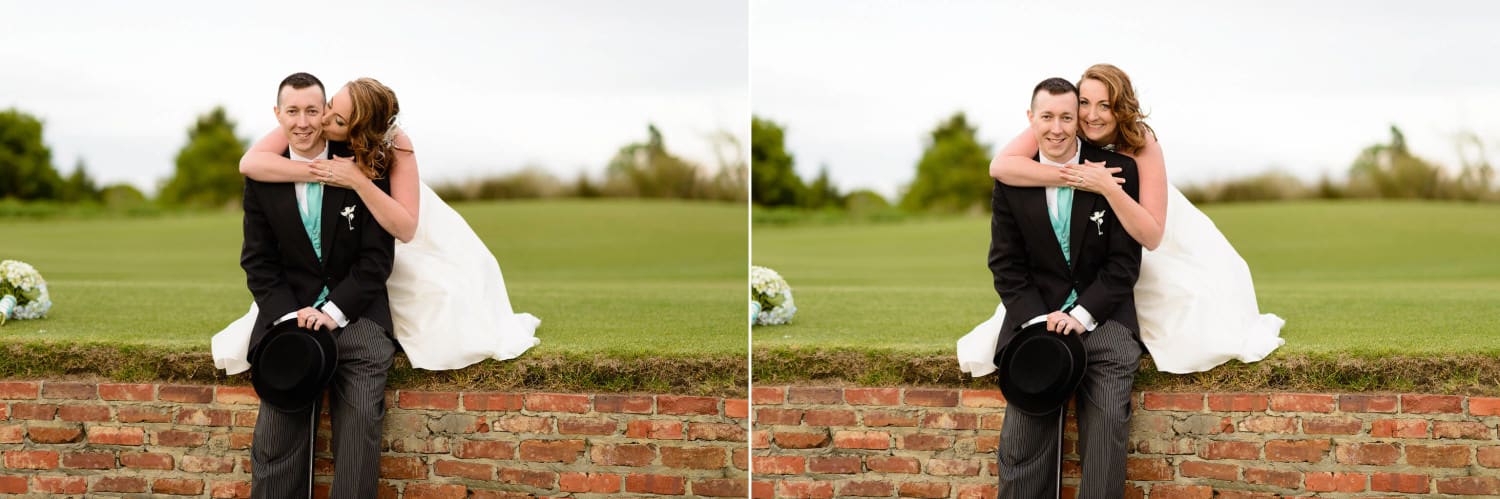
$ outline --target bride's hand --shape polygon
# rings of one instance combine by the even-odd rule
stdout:
[[[317,160],[313,162],[314,172],[319,181],[329,185],[353,190],[362,183],[370,181],[350,158],[335,157],[329,160]]]
[[[1123,169],[1118,167],[1108,167],[1102,162],[1095,162],[1087,161],[1082,165],[1071,164],[1064,166],[1060,174],[1063,180],[1068,186],[1100,194],[1106,194],[1113,190],[1120,189],[1119,185],[1125,183],[1125,179],[1112,176]]]

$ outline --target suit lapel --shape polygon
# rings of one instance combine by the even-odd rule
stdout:
[[[347,229],[348,224],[345,218],[340,212],[345,203],[349,190],[325,186],[322,211],[321,244],[323,259],[325,263],[329,261],[337,239],[335,235],[339,232]]]
[[[1089,234],[1084,231],[1092,227],[1089,218],[1099,197],[1092,193],[1075,189],[1070,224],[1070,232],[1069,236],[1070,246],[1070,268],[1077,266],[1083,244],[1083,239]]]
[[[1054,231],[1051,221],[1047,203],[1045,187],[1016,189],[1023,194],[1019,200],[1018,205],[1027,208],[1018,212],[1024,214],[1024,223],[1032,226],[1032,233],[1047,234],[1042,238],[1043,254],[1050,260],[1061,260],[1062,251],[1061,246],[1054,235]]]

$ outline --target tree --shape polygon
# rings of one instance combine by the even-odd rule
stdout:
[[[606,167],[606,185],[613,184],[613,193],[617,195],[633,195],[651,198],[694,198],[698,181],[698,167],[668,152],[658,129],[654,125],[648,125],[648,140],[643,143],[632,143],[621,148]]]
[[[51,163],[51,151],[42,141],[43,124],[39,119],[15,109],[10,109],[0,113],[0,198],[14,198],[25,200],[58,199],[63,192],[63,180]]]
[[[917,174],[900,203],[902,208],[911,211],[933,210],[938,211],[961,211],[984,205],[989,200],[993,183],[989,179],[987,167],[990,161],[990,147],[977,141],[975,128],[968,123],[965,114],[960,111],[941,123],[931,133],[927,147],[917,166]]]
[[[1391,138],[1390,143],[1373,145],[1364,149],[1356,159],[1350,170],[1350,185],[1353,190],[1374,191],[1380,198],[1415,198],[1434,199],[1439,197],[1442,180],[1442,170],[1435,165],[1415,156],[1408,150],[1403,133],[1393,124],[1390,128]]]
[[[235,135],[235,123],[230,120],[222,107],[217,107],[207,114],[200,116],[188,132],[188,142],[179,152],[176,158],[176,172],[162,188],[159,199],[165,203],[208,207],[229,205],[237,201],[243,192],[243,179],[238,170],[238,163],[246,148],[246,144]]]
[[[87,175],[85,163],[82,159],[77,159],[73,173],[65,180],[60,199],[66,203],[89,202],[95,202],[100,200],[99,191],[94,180]]]
[[[807,189],[805,198],[804,206],[811,209],[832,208],[844,208],[844,197],[838,193],[837,187],[832,184],[826,163],[820,167],[819,175]]]
[[[754,115],[752,119],[751,172],[751,198],[754,203],[763,206],[793,206],[800,205],[806,189],[803,182],[797,175],[794,168],[794,157],[786,151],[784,144],[784,127],[772,121]]]
[[[737,136],[726,130],[720,130],[710,136],[717,164],[717,171],[707,184],[705,197],[717,200],[742,202],[748,199],[748,165],[744,154],[743,143]]]

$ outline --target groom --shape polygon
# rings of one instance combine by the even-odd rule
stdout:
[[[1023,326],[1044,322],[1048,332],[1079,335],[1088,359],[1076,399],[1082,478],[1078,498],[1117,498],[1123,496],[1132,382],[1141,354],[1133,295],[1142,249],[1125,231],[1103,196],[1066,187],[1014,187],[996,181],[992,196],[992,240],[988,258],[995,286],[1007,310],[998,347],[1002,352]],[[1086,143],[1078,139],[1078,92],[1072,83],[1053,77],[1035,86],[1028,117],[1039,148],[1038,162],[1056,167],[1093,161],[1122,169],[1123,187],[1132,198],[1138,198],[1136,167],[1132,159]],[[1052,498],[1058,482],[1059,415],[1031,416],[1008,404],[999,450],[1000,498]]]
[[[394,349],[385,282],[393,267],[393,237],[375,223],[359,197],[351,191],[315,183],[264,183],[246,178],[244,194],[244,238],[241,263],[260,311],[250,341],[250,359],[254,359],[268,330],[283,321],[295,321],[300,328],[332,330],[339,355],[328,393],[334,437],[331,445],[336,463],[331,497],[369,498],[377,495],[382,424],[385,408],[384,391]],[[321,402],[300,411],[283,411],[262,401],[254,431],[252,449],[252,496],[258,498],[308,497],[311,459],[309,444]],[[286,156],[298,162],[329,158],[330,153],[350,157],[345,145],[323,139],[322,121],[327,101],[322,83],[310,74],[296,73],[285,78],[279,87],[275,114],[290,144]],[[383,190],[390,191],[387,180],[374,181]]]

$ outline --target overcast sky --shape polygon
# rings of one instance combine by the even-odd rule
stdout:
[[[954,112],[965,111],[982,139],[997,150],[1025,128],[1030,91],[1038,81],[1055,75],[1074,81],[1092,63],[1109,62],[1128,72],[1162,142],[1172,182],[1179,185],[1257,173],[1275,166],[1311,180],[1326,171],[1342,176],[1362,147],[1387,140],[1391,123],[1401,127],[1416,154],[1456,166],[1455,133],[1470,129],[1486,139],[1492,161],[1500,162],[1500,34],[1500,2],[1393,1],[1141,2],[1070,1],[1028,6],[996,1],[863,1],[751,0],[752,112],[788,126],[787,143],[804,178],[811,178],[826,163],[835,182],[845,189],[871,188],[890,196],[911,179],[930,129]]]
[[[307,71],[319,76],[331,93],[349,79],[372,76],[395,90],[402,104],[401,123],[413,138],[424,180],[454,179],[515,170],[532,163],[569,178],[582,169],[598,174],[619,146],[645,139],[648,121],[658,124],[670,149],[706,164],[715,164],[709,134],[726,129],[747,142],[749,125],[747,5],[743,0],[522,1],[314,2],[77,1],[59,2],[0,0],[5,25],[0,31],[0,108],[15,107],[45,120],[44,139],[53,151],[54,163],[65,176],[81,156],[100,183],[126,181],[152,192],[173,170],[173,161],[196,117],[221,104],[238,123],[238,135],[257,139],[274,128],[275,85],[290,72]]]

